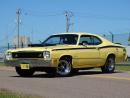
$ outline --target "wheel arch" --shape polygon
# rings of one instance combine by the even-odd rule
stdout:
[[[113,53],[111,53],[107,55],[107,58],[112,57],[116,58],[116,55]]]
[[[109,57],[113,57],[115,60],[116,62],[116,55],[113,53],[111,53],[106,56],[105,64],[106,62]]]
[[[59,60],[59,61],[62,60],[66,60],[72,63],[72,58],[74,58],[70,55],[62,55]]]

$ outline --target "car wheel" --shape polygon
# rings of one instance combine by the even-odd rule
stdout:
[[[29,70],[22,69],[19,67],[15,67],[15,69],[18,75],[22,76],[23,77],[28,77],[33,75],[35,71],[32,69],[27,69]]]
[[[107,58],[105,65],[101,67],[102,71],[102,72],[106,73],[110,73],[114,72],[115,68],[115,57],[113,56],[111,56]]]
[[[71,74],[72,67],[71,69],[71,62],[70,64],[69,60],[60,60],[56,70],[57,74],[61,76],[67,76]]]

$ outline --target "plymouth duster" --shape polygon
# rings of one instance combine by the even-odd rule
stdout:
[[[115,64],[121,62],[125,61],[126,57],[127,57],[126,53],[126,49],[121,45],[115,44],[100,36],[95,34],[87,33],[78,33],[80,32],[74,33],[69,33],[61,33],[52,35],[40,44],[39,45],[30,47],[24,48],[11,49],[6,51],[5,59],[5,63],[10,66],[14,66],[16,70],[16,71],[19,75],[24,77],[33,75],[35,71],[42,71],[47,73],[48,74],[58,75],[63,76],[67,76],[73,73],[78,72],[78,70],[83,69],[97,68],[101,68],[102,72],[105,73],[110,73],[114,72],[115,68]]]

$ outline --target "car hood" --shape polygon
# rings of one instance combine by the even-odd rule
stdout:
[[[45,51],[51,51],[55,50],[62,49],[75,48],[77,46],[75,45],[58,45],[54,46],[48,46],[38,47],[34,47],[20,48],[7,50],[7,52],[32,52]]]

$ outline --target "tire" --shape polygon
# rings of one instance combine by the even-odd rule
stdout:
[[[22,77],[28,77],[33,75],[35,71],[32,69],[27,70],[23,69],[22,69],[19,67],[15,67],[15,69],[18,75]]]
[[[62,76],[69,76],[70,75],[72,70],[72,66],[70,62],[68,61],[70,60],[60,60],[58,65],[56,69],[56,71],[57,75]]]
[[[115,57],[113,56],[109,56],[106,61],[105,65],[101,67],[103,73],[113,73],[115,69]]]

